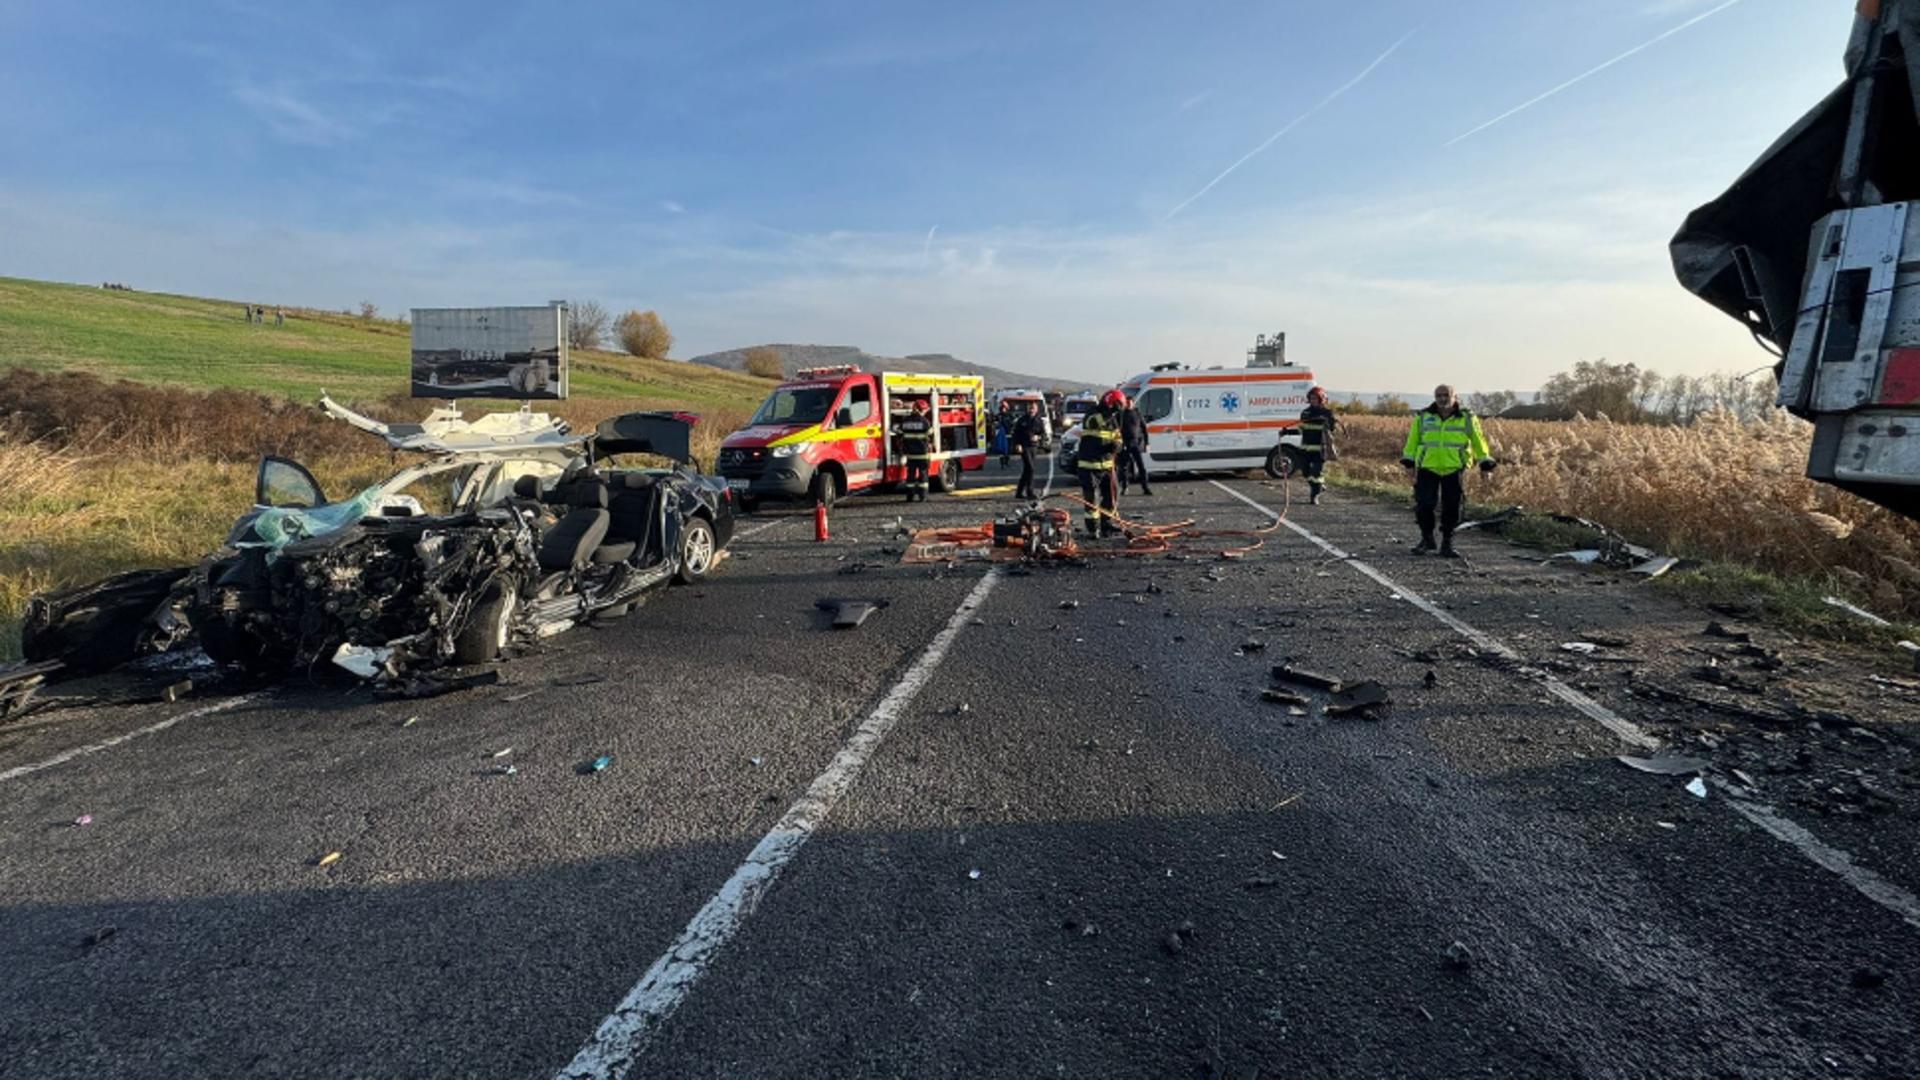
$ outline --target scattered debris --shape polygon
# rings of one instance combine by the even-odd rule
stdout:
[[[1728,626],[1718,621],[1713,621],[1708,623],[1703,631],[1704,635],[1741,643],[1752,643],[1752,636],[1749,631]]]
[[[1704,799],[1708,797],[1708,790],[1703,778],[1696,776],[1685,785],[1685,791],[1697,798]]]
[[[890,606],[890,600],[884,599],[827,598],[817,601],[815,607],[830,614],[832,629],[850,629],[858,627],[875,612]]]
[[[161,693],[161,700],[166,703],[174,703],[184,698],[193,691],[195,684],[190,678],[170,685],[164,688]]]
[[[377,677],[390,677],[396,673],[391,663],[395,651],[389,647],[369,647],[347,642],[337,648],[332,658],[334,664],[363,679],[373,679]]]
[[[1341,679],[1286,664],[1273,666],[1271,673],[1274,679],[1311,687],[1334,693],[1340,692],[1344,685]]]
[[[1269,688],[1261,691],[1262,700],[1272,703],[1304,708],[1310,703],[1310,699],[1302,695],[1279,689]]]
[[[1641,757],[1629,755],[1618,755],[1615,760],[1640,772],[1670,776],[1702,773],[1711,763],[1703,758],[1672,755],[1662,755],[1654,757]]]
[[[317,868],[324,868],[329,866],[343,858],[343,851],[339,850],[333,850],[320,857],[314,864]]]
[[[1333,700],[1322,709],[1323,715],[1330,717],[1357,715],[1370,719],[1374,718],[1371,710],[1391,703],[1387,689],[1376,680],[1365,680],[1341,688],[1334,693]]]
[[[1058,607],[1063,610],[1070,610],[1077,609],[1080,605],[1080,601],[1076,599],[1067,599],[1059,602]]]
[[[1424,688],[1430,690],[1434,689],[1438,683],[1437,675],[1434,670],[1430,669],[1424,673],[1422,680]]]
[[[1649,579],[1660,577],[1678,566],[1682,560],[1673,556],[1657,556],[1632,567],[1631,572],[1645,577]]]
[[[606,771],[614,762],[616,758],[612,755],[602,755],[585,764],[580,771],[584,774],[596,774]]]
[[[978,868],[974,868],[969,870],[968,877],[971,880],[979,880],[983,872]]]
[[[48,677],[61,669],[64,664],[56,659],[36,662],[11,664],[0,667],[0,719],[8,719],[24,715],[38,706],[35,696],[44,685]]]
[[[413,675],[398,683],[392,683],[376,688],[376,693],[388,698],[423,699],[460,691],[498,684],[500,680],[500,673],[494,669],[461,676]]]
[[[1264,651],[1268,645],[1265,641],[1249,639],[1240,646],[1241,653],[1254,653]]]
[[[105,926],[83,935],[79,943],[79,948],[82,953],[88,953],[106,943],[117,935],[118,931],[116,927],[110,926]]]
[[[1584,655],[1592,655],[1599,647],[1597,643],[1584,641],[1563,642],[1560,647],[1564,651]]]
[[[402,721],[398,726],[403,729],[413,726],[419,721],[419,715],[411,715]]]
[[[495,767],[492,771],[493,775],[510,776],[517,775],[517,766],[508,763],[507,765]]]
[[[81,814],[73,820],[72,825],[76,827],[83,827],[91,825],[94,820],[93,815],[89,814]]]
[[[1442,955],[1443,964],[1449,970],[1460,972],[1468,970],[1474,964],[1474,953],[1463,941],[1455,940],[1448,945]]]
[[[504,703],[511,703],[521,701],[543,692],[547,687],[539,686],[522,691],[505,695],[500,699]]]
[[[1888,978],[1887,973],[1871,965],[1863,965],[1854,969],[1851,975],[1851,985],[1857,989],[1878,989],[1884,985]]]
[[[491,753],[489,757],[496,759],[508,756],[513,753],[513,747],[509,746]]]

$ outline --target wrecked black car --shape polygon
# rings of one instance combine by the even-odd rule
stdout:
[[[268,457],[259,466],[255,506],[238,520],[221,549],[193,568],[139,572],[33,599],[23,629],[23,651],[31,661],[60,660],[74,673],[92,672],[196,640],[213,661],[256,674],[277,674],[330,662],[363,677],[385,680],[434,664],[478,664],[587,620],[623,616],[653,587],[699,581],[715,567],[734,531],[733,503],[724,482],[693,470],[689,439],[697,417],[685,413],[635,412],[608,419],[589,434],[570,433],[563,421],[524,410],[464,421],[457,410],[440,408],[419,424],[383,424],[322,398],[325,411],[423,459],[348,498],[330,502],[308,469],[284,458]],[[617,460],[634,454],[667,458],[670,467],[646,467]]]

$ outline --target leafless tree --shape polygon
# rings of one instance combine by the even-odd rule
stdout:
[[[569,306],[568,343],[572,349],[597,349],[603,344],[612,317],[603,306],[592,300],[573,301]]]

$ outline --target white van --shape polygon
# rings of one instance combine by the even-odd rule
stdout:
[[[1001,402],[1006,402],[1016,418],[1024,414],[1027,404],[1036,404],[1040,427],[1040,439],[1037,449],[1044,454],[1051,449],[1055,433],[1052,426],[1047,403],[1043,393],[1038,390],[1015,389],[1001,391],[996,394],[993,406],[997,413]]]
[[[1263,467],[1276,476],[1285,469],[1281,443],[1298,444],[1300,415],[1307,403],[1307,390],[1315,383],[1312,370],[1298,366],[1192,369],[1168,365],[1124,381],[1118,388],[1133,401],[1148,424],[1149,442],[1146,459],[1150,476],[1186,471],[1236,470]],[[1063,439],[1060,466],[1070,472],[1079,436],[1077,427]]]

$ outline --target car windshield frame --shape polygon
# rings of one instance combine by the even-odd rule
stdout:
[[[836,384],[807,384],[794,386],[784,386],[774,390],[755,413],[750,425],[806,425],[823,423],[829,416],[842,388]],[[803,395],[819,394],[817,410],[810,408],[804,414],[797,411],[797,404],[804,399]],[[783,399],[795,403],[786,416],[776,415],[776,407]]]

